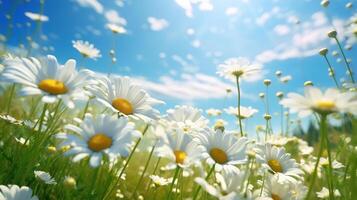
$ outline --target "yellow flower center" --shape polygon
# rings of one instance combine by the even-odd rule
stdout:
[[[89,139],[88,143],[87,143],[89,148],[94,151],[98,152],[100,151],[108,148],[111,147],[112,143],[112,139],[106,135],[102,133],[97,133],[99,134],[96,134]]]
[[[119,111],[124,114],[127,115],[133,114],[133,107],[131,103],[127,100],[122,98],[117,98],[112,101],[112,106]]]
[[[176,163],[181,164],[183,164],[185,159],[187,156],[187,154],[183,151],[179,150],[175,150],[174,153],[176,159]]]
[[[64,94],[67,93],[68,89],[67,88],[64,84],[63,82],[53,79],[43,79],[38,85],[39,89],[40,89],[50,94],[56,95],[60,94]]]
[[[271,194],[271,198],[274,200],[281,200],[281,199],[278,195],[274,194]]]
[[[242,70],[237,70],[239,71],[234,71],[232,74],[237,77],[239,77],[244,74],[244,71]]]
[[[224,151],[218,148],[212,148],[210,151],[210,155],[216,163],[223,164],[224,164],[228,161],[228,157]]]
[[[329,111],[333,110],[336,106],[335,102],[328,100],[319,100],[321,101],[317,101],[316,104],[316,108],[319,110]]]
[[[281,165],[279,161],[275,159],[272,159],[268,161],[268,164],[274,172],[282,172],[283,170]]]

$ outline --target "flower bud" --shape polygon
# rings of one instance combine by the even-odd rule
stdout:
[[[282,91],[281,93],[280,91],[276,93],[276,96],[281,99],[281,97],[282,99],[284,95]]]
[[[263,93],[259,93],[259,96],[262,100],[265,96],[265,94]]]
[[[345,7],[349,9],[353,7],[353,6],[352,2],[348,2]]]
[[[271,84],[271,80],[267,79],[266,79],[262,82],[267,86],[269,86]]]
[[[264,115],[264,119],[268,121],[269,120],[273,117],[270,116],[272,115],[266,114]]]
[[[76,188],[76,181],[73,177],[69,176],[66,176],[63,182],[63,183],[65,187],[73,189]]]
[[[311,81],[308,81],[304,82],[304,84],[305,87],[309,86],[313,86],[313,82]]]
[[[328,7],[329,3],[330,5],[330,1],[328,0],[322,0],[320,4],[322,5],[320,6],[326,7],[324,8]]]
[[[335,30],[331,30],[333,31],[330,31],[327,33],[328,37],[332,38],[336,38],[337,34],[337,31]]]
[[[279,77],[282,75],[282,72],[279,70],[275,72],[276,76]]]
[[[328,49],[327,48],[323,48],[319,50],[319,54],[323,56],[326,56],[328,52]]]

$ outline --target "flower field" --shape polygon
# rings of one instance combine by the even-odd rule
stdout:
[[[314,199],[347,200],[357,200],[357,89],[354,59],[357,52],[353,49],[357,39],[357,14],[352,2],[306,1],[304,5],[314,5],[318,12],[306,20],[286,17],[295,24],[293,28],[278,26],[274,29],[280,37],[311,27],[317,28],[315,35],[308,33],[306,37],[297,34],[293,39],[298,50],[281,53],[266,52],[254,57],[231,53],[206,52],[205,56],[198,59],[215,59],[207,66],[213,66],[213,75],[203,74],[203,68],[195,72],[194,65],[199,54],[188,54],[184,59],[175,54],[170,57],[186,70],[179,81],[173,78],[180,70],[168,70],[171,43],[165,45],[167,53],[160,52],[162,68],[131,68],[126,71],[124,65],[129,63],[131,47],[147,49],[135,57],[138,66],[142,61],[152,66],[150,52],[163,47],[155,43],[153,48],[131,44],[130,36],[135,37],[135,28],[128,25],[138,19],[131,15],[125,19],[109,8],[105,1],[93,0],[54,1],[46,0],[0,1],[1,24],[0,42],[0,200],[68,199],[83,200],[139,199],[192,200],[310,200]],[[176,0],[169,3],[186,12],[180,14],[191,20],[201,17],[197,12],[214,12],[220,9],[220,1],[200,0]],[[151,33],[138,36],[147,42],[151,34],[161,32],[174,45],[175,35],[165,29],[181,30],[181,24],[177,26],[162,18],[149,17],[139,31]],[[67,24],[80,19],[60,17],[50,12],[52,8],[61,9],[67,5],[68,13],[85,14],[90,8],[96,17],[88,17],[93,23],[93,27],[79,30]],[[299,62],[311,62],[311,68],[272,68],[269,62],[298,58]],[[279,19],[282,9],[275,6],[270,13],[254,21],[245,20],[262,27],[275,13]],[[120,12],[136,8],[137,2],[117,0],[116,4]],[[198,24],[191,24],[185,34],[205,40]],[[244,11],[237,6],[226,8],[225,16],[244,16]],[[108,42],[105,49],[99,41],[90,42],[85,39],[89,32]],[[50,23],[65,27],[58,35],[46,29]],[[97,32],[94,23],[101,15],[108,21]],[[195,38],[190,47],[197,50],[208,47]],[[154,1],[150,4],[158,16],[168,11],[158,11],[156,7],[167,3]],[[151,72],[167,70],[169,74],[158,78]],[[79,34],[63,39],[68,32],[67,28],[75,30]],[[241,2],[251,8],[261,4],[246,0]],[[59,50],[67,46],[76,53],[70,55],[66,50]],[[104,30],[113,38],[109,39],[101,35]],[[345,20],[336,21],[334,13]],[[314,45],[319,48],[307,48],[307,43]],[[147,8],[143,5],[139,8],[145,13]],[[311,37],[324,38],[318,42]],[[134,16],[142,16],[138,11]],[[259,90],[251,85],[259,85]],[[51,40],[59,41],[52,45]],[[178,50],[183,48],[176,43]],[[306,81],[305,76],[313,77]]]

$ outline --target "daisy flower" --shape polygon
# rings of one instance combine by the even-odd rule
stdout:
[[[198,142],[193,141],[191,137],[187,134],[181,131],[174,133],[169,133],[167,134],[159,140],[158,148],[156,149],[156,153],[158,157],[164,157],[170,160],[169,168],[176,168],[177,165],[183,168],[187,168],[190,166],[195,164],[201,160],[203,151],[203,148],[196,143]]]
[[[45,22],[49,21],[49,20],[48,16],[42,15],[44,14],[39,14],[30,12],[26,12],[24,13],[26,17],[30,18],[31,20],[41,22]]]
[[[121,26],[114,24],[110,24],[110,23],[106,25],[107,28],[115,34],[123,34],[127,33],[127,30],[122,26]]]
[[[64,154],[69,155],[75,155],[72,161],[76,162],[81,160],[86,157],[90,156],[89,162],[92,167],[98,167],[101,163],[103,155],[107,155],[111,161],[119,156],[123,156],[125,157],[129,155],[132,143],[134,137],[139,137],[140,133],[134,130],[134,126],[128,122],[128,118],[126,117],[119,118],[102,114],[94,117],[90,115],[86,115],[82,123],[78,126],[69,124],[65,126],[65,130],[75,131],[76,135],[63,133],[58,134],[57,137],[64,140],[60,146],[65,146],[69,145],[72,147]]]
[[[295,160],[290,158],[290,154],[285,152],[285,148],[272,146],[272,145],[268,143],[264,145],[259,145],[257,149],[256,150],[256,158],[258,162],[262,164],[263,167],[274,174],[278,174],[282,176],[288,180],[295,181],[295,179],[300,179],[303,172],[299,167]]]
[[[223,110],[228,114],[236,116],[241,118],[242,119],[250,118],[251,117],[256,113],[259,111],[255,109],[254,109],[251,107],[246,107],[240,106],[240,116],[238,116],[238,107],[230,107],[226,109]]]
[[[317,192],[316,193],[317,197],[320,199],[328,199],[330,197],[329,190],[325,187],[323,187],[321,191]],[[335,189],[334,192],[335,197],[340,197],[341,195],[338,189]]]
[[[51,185],[56,185],[57,183],[54,178],[52,178],[50,174],[46,172],[42,171],[34,171],[34,173],[35,177],[39,179],[45,183]]]
[[[72,41],[73,46],[82,56],[86,58],[90,58],[94,60],[95,60],[100,57],[101,57],[100,50],[99,50],[93,46],[95,45],[89,43],[88,41],[76,40],[78,41]]]
[[[102,76],[97,78],[97,83],[89,85],[88,89],[96,96],[96,100],[113,111],[132,117],[136,119],[142,119],[145,121],[152,119],[158,119],[160,114],[158,110],[154,109],[152,106],[165,103],[153,98],[145,91],[139,86],[133,83],[129,77],[110,77],[110,78]]]
[[[294,93],[289,93],[285,99],[280,102],[283,106],[290,108],[290,112],[298,112],[300,117],[304,117],[310,115],[314,112],[324,115],[337,112],[347,112],[357,116],[357,102],[356,93],[350,92],[345,92],[343,93],[336,89],[331,88],[326,90],[324,93],[319,89],[315,87],[310,86],[305,88],[305,94],[304,96]]]
[[[20,187],[16,185],[10,185],[6,186],[4,185],[0,185],[0,199],[5,200],[38,200],[38,198],[37,196],[33,196],[32,191],[33,190],[26,186],[24,186]]]
[[[206,112],[208,116],[218,116],[222,114],[222,111],[218,109],[216,109],[210,108],[212,109],[207,109]]]
[[[73,100],[77,99],[82,93],[83,87],[86,83],[89,76],[89,71],[87,70],[76,71],[75,67],[76,65],[76,61],[72,59],[69,60],[63,65],[58,64],[56,57],[49,54],[42,64],[40,61],[35,58],[20,58],[6,59],[4,62],[5,68],[0,77],[0,80],[6,82],[18,83],[24,86],[20,91],[20,95],[26,96],[31,95],[42,95],[42,101],[45,103],[55,103],[59,98],[70,108],[74,108],[74,104]]]
[[[221,76],[234,82],[236,82],[237,77],[244,80],[249,81],[254,81],[260,79],[262,74],[262,66],[258,64],[251,64],[249,60],[245,58],[240,57],[238,58],[231,58],[227,60],[222,64],[221,63],[218,67],[218,71],[217,73]]]
[[[151,179],[155,186],[163,186],[168,185],[173,181],[170,179],[166,179],[166,178],[155,175],[150,175],[149,178]]]
[[[289,182],[279,178],[280,177],[276,175],[272,175],[265,178],[267,179],[263,189],[262,197],[258,197],[257,200],[289,200],[293,199],[292,196],[292,194],[289,186]]]
[[[204,117],[202,115],[200,110],[196,108],[189,106],[184,105],[182,106],[175,106],[175,109],[171,109],[167,110],[167,114],[163,119],[164,125],[165,123],[170,131],[181,130],[186,133],[191,135],[199,132],[206,128],[208,124],[208,120]]]
[[[213,131],[210,129],[206,129],[194,138],[204,149],[203,156],[206,160],[208,164],[213,165],[215,164],[216,171],[220,171],[223,170],[227,172],[231,172],[239,169],[234,165],[245,163],[246,161],[246,148],[248,143],[248,139],[246,137],[238,138],[232,134],[224,133],[219,129]]]
[[[244,197],[244,187],[246,184],[244,183],[247,176],[245,173],[239,170],[232,173],[228,173],[224,172],[220,173],[216,173],[216,180],[218,184],[214,185],[209,184],[204,178],[199,177],[195,178],[195,182],[201,186],[206,192],[215,197],[216,197],[221,200],[228,200],[249,199],[253,199],[250,191],[247,192],[247,197]]]

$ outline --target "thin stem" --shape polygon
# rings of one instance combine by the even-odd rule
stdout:
[[[85,115],[86,114],[89,107],[89,105],[90,99],[87,100],[89,101],[87,101],[83,112],[82,119],[84,119]]]
[[[261,185],[260,195],[259,196],[261,197],[263,193],[263,190],[265,185],[266,173],[264,173],[262,187]]]
[[[326,55],[324,55],[324,57],[328,65],[330,72],[332,75],[332,77],[334,81],[337,88],[339,88],[339,87],[338,83],[336,79],[334,70],[331,65]]]
[[[337,43],[341,53],[343,57],[348,71],[351,79],[352,83],[355,83],[354,77],[353,76],[352,71],[350,67],[346,57],[339,41],[337,37],[334,37],[336,41],[336,43]]]
[[[322,115],[321,118],[321,127],[320,127],[325,134],[323,135],[325,140],[327,149],[328,157],[328,164],[329,162],[328,169],[328,175],[329,179],[330,199],[334,199],[334,193],[333,176],[333,170],[332,166],[331,151],[329,145],[328,137],[327,132],[327,119],[325,115]]]
[[[9,95],[6,109],[6,113],[9,114],[10,109],[12,100],[13,98],[14,93],[16,84],[14,83],[13,83],[10,89],[10,93]]]
[[[240,103],[241,99],[240,101],[241,97],[240,90],[239,77],[239,76],[236,76],[237,91],[238,95],[238,117],[240,132],[240,133],[243,138],[243,132],[241,118],[241,112],[240,107],[241,101]]]
[[[143,179],[149,164],[152,157],[153,153],[155,149],[156,144],[155,143],[151,149],[149,156],[145,165],[145,167],[142,173],[136,186],[132,195],[131,199],[133,199],[134,195],[135,197],[136,192],[140,185]]]
[[[282,105],[280,106],[281,110],[281,134],[283,137],[284,133],[284,109]]]
[[[175,182],[178,176],[179,172],[181,168],[177,165],[173,179],[171,184],[169,190],[166,200],[170,200],[171,198],[172,190]]]
[[[118,183],[121,178],[121,177],[124,173],[124,172],[128,165],[135,151],[140,143],[140,142],[142,138],[144,136],[148,129],[149,125],[147,124],[146,123],[145,129],[144,129],[142,134],[144,135],[142,136],[142,137],[138,139],[129,156],[118,177],[113,186],[109,191],[104,197],[103,200],[109,198],[109,197],[111,193],[114,189],[115,187]]]
[[[314,169],[308,192],[305,199],[308,200],[310,198],[315,182],[317,174],[317,170],[319,165],[320,159],[323,151],[324,145],[323,138],[325,133],[324,128],[321,127],[323,119],[321,119],[320,132],[321,136],[320,141],[320,147]]]
[[[161,157],[159,157],[157,161],[153,171],[152,174],[153,175],[155,175],[157,169],[161,160]],[[149,192],[152,181],[152,179],[150,179],[148,186],[146,190],[146,194]]]
[[[210,176],[214,170],[215,169],[215,165],[217,164],[214,164],[211,168],[207,175],[205,179],[207,181]],[[195,199],[197,198],[201,188],[201,186],[197,186],[199,187],[197,188],[193,197],[193,200],[197,200]]]

